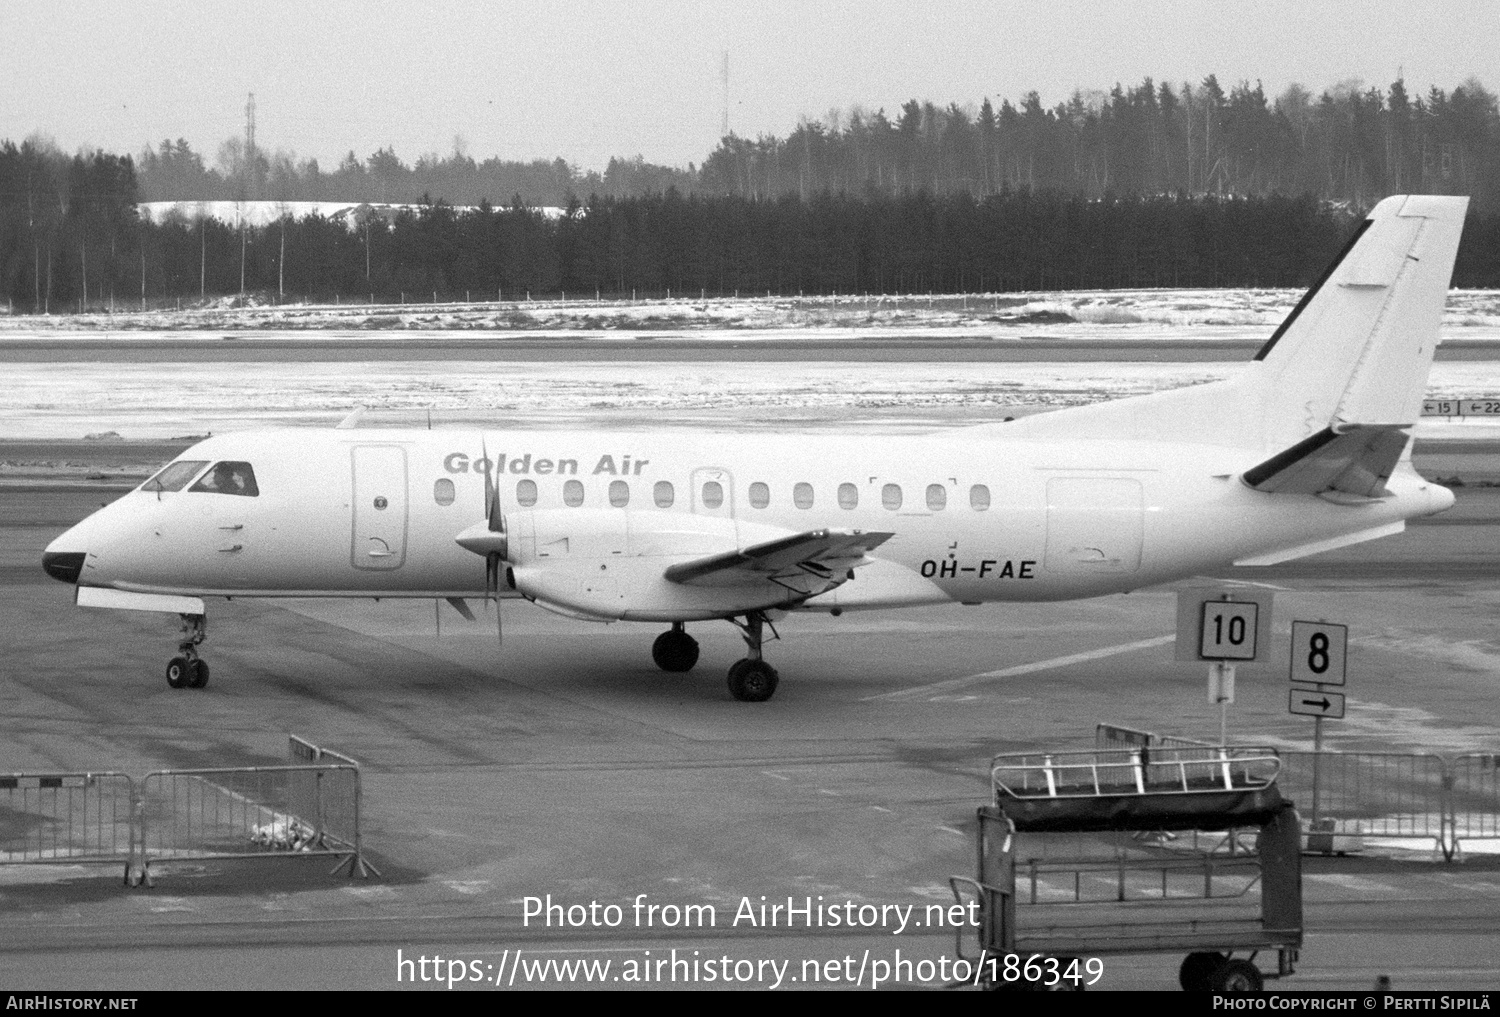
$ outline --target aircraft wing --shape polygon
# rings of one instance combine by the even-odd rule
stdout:
[[[1244,473],[1242,479],[1249,486],[1265,492],[1317,494],[1329,491],[1337,491],[1364,497],[1379,497],[1385,493],[1385,485],[1406,447],[1410,436],[1399,425],[1338,425],[1320,431]]]
[[[850,570],[866,561],[865,555],[893,536],[891,532],[866,532],[823,529],[795,534],[748,547],[673,565],[666,569],[665,578],[674,583],[701,586],[734,586],[756,581],[770,581],[800,595],[812,596],[837,586],[848,578]]]

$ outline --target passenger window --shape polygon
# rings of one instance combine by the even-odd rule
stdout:
[[[769,486],[763,482],[752,482],[749,487],[748,492],[749,502],[752,507],[758,509],[765,509],[769,504],[770,499]]]
[[[628,505],[630,498],[630,491],[629,484],[622,480],[615,480],[610,483],[608,490],[609,501],[612,507],[624,508]]]
[[[702,503],[704,507],[711,509],[719,508],[723,503],[723,487],[718,481],[708,481],[703,484],[702,491]]]
[[[168,465],[142,486],[142,490],[161,492],[179,492],[209,461],[180,461]]]
[[[582,505],[584,501],[584,487],[581,481],[573,479],[565,482],[563,496],[565,504],[570,507],[577,507]]]
[[[793,489],[793,503],[799,509],[810,509],[814,503],[814,491],[811,484],[804,482],[798,482]]]
[[[192,492],[215,493],[250,497],[258,497],[258,489],[253,470],[249,463],[226,461],[217,464],[189,489]]]
[[[675,492],[673,484],[668,481],[659,481],[654,484],[653,491],[654,503],[659,508],[670,508],[675,502]]]
[[[859,500],[859,494],[858,487],[851,483],[841,483],[838,488],[837,493],[838,503],[840,507],[847,510],[856,508]]]
[[[434,485],[434,501],[441,506],[448,506],[453,504],[455,500],[455,486],[452,480],[447,478],[439,478]]]
[[[990,492],[987,486],[982,484],[976,484],[970,488],[970,504],[972,509],[979,511],[984,511],[990,508]]]
[[[521,507],[532,507],[538,502],[538,488],[536,482],[530,479],[523,479],[516,484],[516,500]]]
[[[931,484],[926,487],[926,503],[929,510],[940,511],[946,507],[946,488],[939,484]]]
[[[883,485],[882,492],[882,505],[888,510],[897,510],[901,508],[903,500],[902,488],[897,484],[891,483]]]

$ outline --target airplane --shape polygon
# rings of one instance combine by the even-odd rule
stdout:
[[[653,661],[668,673],[692,670],[700,651],[686,624],[726,619],[739,627],[749,651],[728,670],[728,689],[738,701],[767,701],[780,677],[761,652],[766,630],[793,612],[1089,598],[1167,583],[1233,565],[1268,565],[1398,533],[1408,519],[1442,512],[1455,502],[1451,490],[1423,479],[1410,464],[1410,429],[1418,420],[1467,205],[1466,197],[1396,196],[1382,200],[1244,370],[1227,380],[926,435],[900,437],[524,431],[493,429],[266,429],[224,434],[199,442],[139,487],[75,525],[45,548],[43,569],[74,587],[77,606],[178,613],[185,627],[166,679],[174,689],[207,684],[205,597],[427,598],[446,601],[472,621],[471,601],[522,601],[574,618],[666,624],[652,646]]]

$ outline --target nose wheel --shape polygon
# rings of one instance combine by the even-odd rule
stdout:
[[[741,659],[730,667],[727,677],[728,688],[735,699],[747,702],[762,702],[770,699],[776,690],[779,676],[777,671],[762,659],[761,650],[763,639],[763,631],[768,622],[764,614],[757,612],[747,616],[743,624],[731,619],[741,630],[749,651],[746,658]],[[772,627],[773,636],[776,630]]]
[[[197,647],[206,639],[206,615],[182,615],[184,640],[178,644],[179,655],[170,660],[166,669],[167,684],[173,689],[188,688],[203,688],[209,681],[209,665],[197,654]]]
[[[660,669],[667,672],[679,673],[690,671],[695,665],[699,657],[699,643],[686,633],[684,623],[678,622],[673,624],[672,628],[658,636],[653,644],[652,651],[653,660]]]

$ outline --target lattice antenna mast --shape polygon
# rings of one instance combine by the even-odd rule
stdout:
[[[721,138],[726,137],[730,134],[729,117],[729,54],[726,49],[722,52],[721,75],[722,106],[721,129]]]
[[[252,91],[248,96],[247,104],[245,108],[246,117],[244,158],[247,190],[254,191],[256,140],[255,142],[255,97]]]

